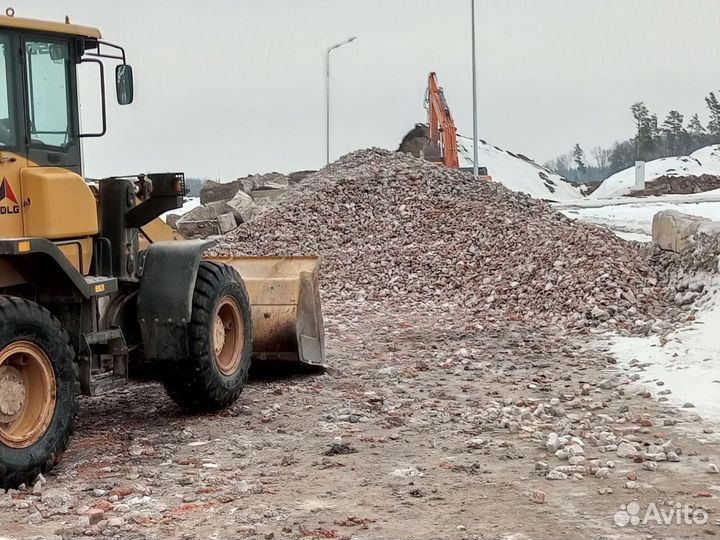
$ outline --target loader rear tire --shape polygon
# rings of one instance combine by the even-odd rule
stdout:
[[[33,482],[39,473],[48,472],[59,460],[67,445],[73,429],[76,411],[76,397],[79,393],[78,369],[68,335],[57,319],[44,308],[30,301],[13,297],[0,297],[0,488],[15,488],[20,484]]]
[[[191,321],[188,328],[190,358],[168,362],[163,371],[163,384],[170,398],[183,408],[194,411],[213,411],[232,405],[238,398],[246,383],[250,367],[252,348],[252,325],[249,298],[242,279],[235,269],[227,265],[203,260],[199,268],[193,296]]]

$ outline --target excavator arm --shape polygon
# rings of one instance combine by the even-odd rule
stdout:
[[[440,152],[439,160],[446,166],[452,168],[459,168],[459,160],[457,142],[457,130],[442,88],[438,84],[436,73],[431,71],[428,78],[427,96],[428,108],[428,120],[430,132],[430,148],[439,148]]]

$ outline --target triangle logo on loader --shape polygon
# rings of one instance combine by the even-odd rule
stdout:
[[[19,214],[19,206],[15,195],[12,190],[11,186],[6,177],[3,177],[2,182],[0,183],[0,216],[4,215]],[[9,200],[14,205],[7,206],[1,205],[5,200]]]
[[[6,177],[4,177],[0,186],[0,202],[4,201],[6,198],[13,202],[17,206],[18,202]]]

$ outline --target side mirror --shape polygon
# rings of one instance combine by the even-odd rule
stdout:
[[[131,66],[126,64],[121,64],[116,67],[116,91],[118,104],[122,105],[126,105],[133,102],[134,92],[133,74]]]

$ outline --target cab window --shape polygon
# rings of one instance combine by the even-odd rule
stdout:
[[[0,148],[17,147],[17,132],[15,126],[13,111],[13,94],[11,56],[11,48],[9,38],[7,35],[0,34]]]
[[[25,58],[29,112],[30,142],[31,146],[65,147],[71,144],[72,138],[70,108],[69,64],[70,60],[68,42],[46,40],[27,41],[25,45]]]

